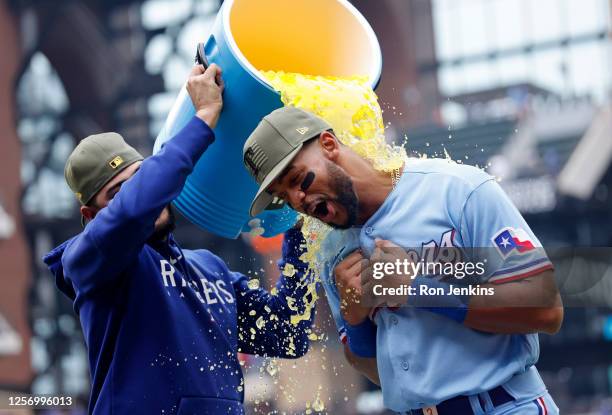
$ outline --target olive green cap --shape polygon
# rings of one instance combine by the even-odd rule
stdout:
[[[276,198],[267,191],[268,187],[290,163],[302,148],[304,143],[318,136],[324,131],[331,130],[331,126],[321,118],[303,110],[293,107],[282,107],[265,116],[246,141],[243,150],[244,165],[260,186],[250,208],[250,215],[255,216],[264,210],[281,208],[284,204],[283,200]]]
[[[86,205],[110,180],[127,167],[137,161],[143,160],[143,156],[132,147],[127,144],[119,134],[111,132],[87,136],[77,145],[67,160],[64,171],[66,182],[81,204]]]

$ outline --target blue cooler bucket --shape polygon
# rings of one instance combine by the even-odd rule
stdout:
[[[374,32],[360,13],[347,0],[225,0],[219,12],[204,50],[208,62],[218,64],[222,69],[225,83],[224,106],[215,131],[216,139],[199,161],[181,193],[174,203],[181,213],[194,223],[206,230],[227,238],[237,238],[241,231],[249,231],[249,208],[259,186],[243,167],[242,154],[243,144],[263,117],[283,105],[278,94],[264,79],[259,70],[274,70],[312,75],[335,76],[368,75],[374,88],[379,81],[382,63],[380,48]],[[155,143],[154,152],[179,131],[196,112],[183,86]],[[287,206],[279,210],[267,211],[258,216],[264,229],[263,236],[273,236],[286,230],[295,223],[296,213]]]

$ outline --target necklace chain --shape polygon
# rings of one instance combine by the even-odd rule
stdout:
[[[393,170],[391,179],[392,181],[392,188],[395,189],[395,188],[399,182],[401,177],[400,168],[397,168]]]

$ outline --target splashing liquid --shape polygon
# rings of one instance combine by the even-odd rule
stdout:
[[[376,169],[389,172],[401,166],[406,156],[405,151],[402,147],[387,144],[385,139],[382,112],[376,96],[369,84],[369,78],[362,76],[355,76],[346,78],[315,76],[277,71],[266,71],[261,72],[273,88],[279,92],[284,105],[297,107],[319,116],[328,122],[341,142],[349,147],[361,156],[371,161]]]
[[[280,93],[283,105],[297,107],[321,117],[330,124],[339,140],[358,154],[371,162],[374,168],[380,171],[390,172],[402,166],[407,156],[404,147],[390,145],[386,141],[381,107],[367,77],[355,76],[346,78],[314,76],[278,71],[263,71],[262,74],[273,88]],[[303,301],[306,306],[304,313],[293,315],[290,321],[294,324],[309,319],[317,299],[316,283],[319,279],[317,262],[317,254],[323,242],[331,230],[329,226],[312,217],[304,216],[302,229],[306,242],[305,252],[300,259],[309,265],[308,274],[314,276],[314,282],[310,283]],[[294,299],[287,298],[289,304],[294,303]]]

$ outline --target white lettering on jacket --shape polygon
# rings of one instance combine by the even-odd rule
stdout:
[[[222,280],[210,281],[197,267],[193,266],[191,268],[197,275],[200,281],[201,288],[196,280],[187,283],[185,279],[181,277],[182,281],[181,287],[189,286],[194,292],[199,301],[210,305],[219,303],[224,304],[229,303],[231,304],[235,302],[234,296],[227,286],[226,282]],[[169,261],[162,259],[160,262],[160,272],[164,286],[167,287],[171,286],[175,287],[177,286],[175,277],[176,269]],[[201,295],[203,292],[204,296]]]

